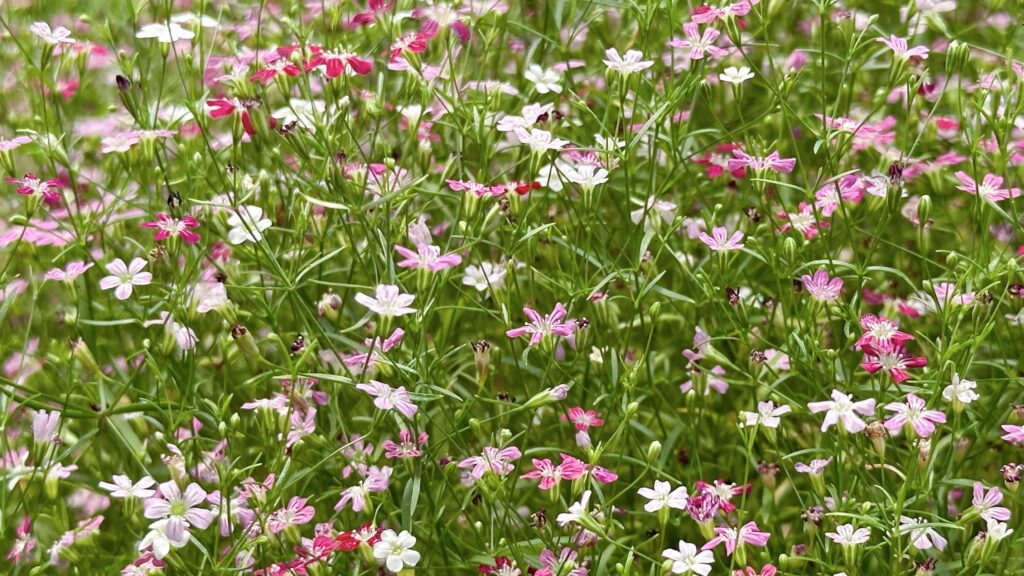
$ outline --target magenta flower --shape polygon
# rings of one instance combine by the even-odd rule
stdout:
[[[824,432],[837,423],[841,423],[846,431],[850,433],[858,433],[866,428],[866,423],[857,415],[873,415],[875,410],[875,399],[856,401],[851,396],[833,388],[830,401],[809,402],[808,407],[812,413],[827,412],[820,430]]]
[[[275,534],[279,533],[291,526],[296,526],[308,523],[312,520],[315,514],[315,508],[306,505],[307,499],[299,497],[292,497],[286,507],[277,510],[270,514],[267,520],[267,528],[270,533]]]
[[[393,247],[404,259],[398,262],[397,266],[405,268],[413,268],[434,271],[438,271],[459,265],[462,261],[462,256],[453,253],[441,255],[439,246],[422,244],[417,247],[417,252],[399,245]]]
[[[728,161],[728,169],[731,171],[742,169],[748,169],[756,171],[761,171],[768,170],[780,173],[790,173],[795,167],[796,158],[782,158],[778,152],[773,152],[765,157],[758,157],[750,155],[741,149],[737,148],[732,151],[734,157]]]
[[[728,527],[715,527],[714,530],[717,536],[706,543],[701,550],[710,550],[724,543],[727,555],[731,556],[737,547],[743,545],[744,543],[759,547],[765,547],[770,537],[771,533],[760,531],[756,523],[752,521],[738,528]]]
[[[906,60],[910,58],[914,58],[927,59],[930,50],[924,46],[909,47],[906,39],[891,34],[889,38],[877,38],[876,41],[884,44],[892,50],[895,58],[898,60]]]
[[[730,238],[725,227],[715,227],[712,231],[712,235],[709,236],[706,232],[701,232],[698,238],[704,243],[713,251],[728,251],[741,249],[745,246],[742,242],[744,235],[742,231],[735,231]]]
[[[992,173],[985,175],[980,186],[977,182],[963,171],[957,171],[955,174],[961,185],[956,188],[959,190],[964,191],[972,195],[978,195],[987,200],[993,202],[998,202],[1010,198],[1015,198],[1021,196],[1021,190],[1018,188],[1001,188],[1005,179]]]
[[[527,479],[540,479],[539,488],[543,490],[547,490],[553,487],[562,480],[573,480],[583,475],[586,471],[586,467],[581,461],[574,459],[565,460],[563,457],[563,461],[557,466],[547,459],[531,459],[535,469],[520,476],[520,478]]]
[[[523,307],[523,311],[530,321],[524,326],[506,331],[506,335],[511,338],[517,338],[527,334],[531,335],[528,345],[535,346],[548,336],[557,336],[566,337],[572,335],[576,326],[573,321],[561,322],[567,315],[567,309],[560,303],[556,303],[552,312],[548,315],[542,317],[538,312],[528,307]]]
[[[860,318],[860,324],[864,332],[855,344],[855,348],[862,349],[866,345],[870,344],[877,347],[892,345],[915,339],[914,337],[899,330],[899,325],[895,322],[884,317],[864,313]]]
[[[18,184],[17,193],[26,196],[37,196],[42,198],[45,203],[52,206],[60,203],[60,181],[56,179],[42,180],[32,173],[26,173],[21,179],[11,178],[5,178],[6,182]]]
[[[1001,491],[998,487],[987,488],[980,482],[973,483],[973,495],[972,502],[973,506],[983,519],[987,521],[996,521],[1005,522],[1010,518],[1011,514],[1010,510],[1004,507],[998,506],[1003,500],[1003,495]]]
[[[910,374],[905,370],[909,368],[919,368],[927,365],[927,359],[923,357],[915,357],[909,356],[901,342],[895,342],[886,345],[870,343],[865,344],[861,347],[865,355],[860,366],[872,374],[885,369],[895,383],[900,383],[910,378]]]
[[[715,42],[720,35],[720,31],[711,27],[706,28],[701,35],[696,22],[690,22],[683,25],[683,29],[686,39],[675,38],[668,42],[668,46],[689,50],[688,57],[692,60],[699,60],[704,58],[705,54],[709,54],[715,57],[721,57],[727,55],[728,51],[716,46]]]
[[[907,395],[906,403],[889,403],[883,408],[896,414],[884,422],[884,426],[892,432],[900,430],[905,425],[909,424],[920,438],[928,438],[935,430],[935,424],[946,422],[946,417],[943,412],[936,410],[926,410],[926,401],[912,393]]]
[[[731,503],[732,498],[748,492],[750,485],[738,485],[720,480],[716,480],[710,484],[700,480],[695,482],[694,488],[697,494],[714,494],[717,498],[716,506],[720,508],[725,512],[732,512],[737,507]]]
[[[699,524],[705,524],[711,521],[720,508],[721,500],[715,493],[704,491],[698,491],[687,499],[687,511],[691,518]]]
[[[510,462],[519,459],[522,454],[518,448],[511,446],[501,449],[489,446],[484,448],[482,455],[469,457],[459,462],[458,467],[466,470],[469,477],[473,480],[480,480],[487,471],[491,471],[500,476],[504,476],[513,470],[514,466]]]
[[[374,397],[374,405],[381,410],[396,410],[407,418],[412,418],[416,413],[418,408],[411,400],[404,386],[394,388],[384,383],[372,379],[369,383],[361,383],[356,385],[356,388],[365,392]]]
[[[804,287],[812,298],[822,302],[831,302],[837,300],[843,285],[843,281],[840,277],[831,278],[826,270],[820,268],[813,275],[802,275],[801,280]]]
[[[200,235],[190,230],[199,227],[200,223],[193,216],[189,215],[181,219],[174,218],[164,213],[157,213],[157,220],[140,224],[141,227],[158,229],[153,239],[156,241],[161,241],[171,237],[179,237],[186,243],[193,244],[199,241]]]

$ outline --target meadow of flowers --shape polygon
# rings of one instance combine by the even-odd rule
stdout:
[[[1021,3],[1010,0],[749,0],[707,4],[666,0],[153,0],[5,1],[0,6],[0,326],[0,574],[65,574],[626,576],[933,575],[1024,574],[1024,366],[1024,120]]]

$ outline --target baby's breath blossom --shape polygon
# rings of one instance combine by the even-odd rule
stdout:
[[[71,261],[63,269],[59,268],[54,268],[48,271],[44,276],[46,280],[66,282],[73,282],[76,278],[84,273],[95,265],[92,263],[85,263],[81,261]]]
[[[153,23],[145,25],[137,31],[136,38],[143,39],[155,39],[161,43],[172,43],[184,40],[190,40],[195,37],[195,33],[183,27],[179,23],[170,21],[165,23]]]
[[[53,45],[65,43],[70,44],[77,42],[71,35],[71,31],[62,26],[55,29],[51,29],[50,25],[44,22],[36,22],[28,28],[32,33],[47,43]]]
[[[724,72],[719,75],[719,79],[723,82],[735,85],[739,85],[755,77],[752,71],[748,67],[742,66],[744,67],[727,67]]]
[[[418,408],[411,400],[404,386],[399,386],[397,389],[376,380],[372,380],[368,383],[361,383],[356,385],[357,388],[374,397],[373,403],[379,410],[396,410],[407,418],[412,418],[416,413]]]
[[[894,57],[898,60],[906,60],[912,58],[928,59],[929,49],[924,46],[909,47],[906,39],[891,34],[888,38],[877,38],[876,41],[884,44],[892,50]]]
[[[986,200],[993,202],[998,202],[1006,199],[1019,197],[1022,194],[1020,188],[1002,188],[1003,178],[994,174],[988,174],[984,176],[980,185],[973,178],[963,171],[957,171],[955,175],[961,184],[956,189],[964,191],[972,195],[977,195]]]
[[[638,490],[638,494],[649,500],[643,507],[648,512],[656,512],[664,508],[672,508],[686,511],[688,502],[688,494],[685,486],[680,486],[674,489],[671,486],[668,482],[656,480],[652,488],[642,487]]]
[[[782,415],[789,413],[793,409],[788,405],[784,405],[776,406],[773,401],[758,401],[758,412],[753,412],[741,411],[740,415],[743,420],[741,426],[762,426],[773,429],[777,429],[780,424]]]
[[[627,50],[624,54],[620,54],[615,47],[605,50],[606,57],[603,61],[609,70],[613,71],[625,76],[640,72],[652,66],[654,62],[650,60],[643,60],[643,53],[637,50]]]
[[[942,394],[944,399],[949,402],[953,403],[955,409],[960,406],[969,404],[980,398],[979,394],[975,391],[977,384],[973,381],[965,379],[961,379],[959,374],[954,374],[951,384],[945,387]]]
[[[421,557],[420,553],[412,549],[418,540],[408,532],[404,530],[396,534],[393,530],[387,529],[380,533],[379,540],[373,546],[373,556],[384,563],[388,570],[394,573],[399,573],[404,567],[414,567],[419,561]]]
[[[928,550],[933,547],[940,551],[945,549],[947,542],[935,529],[929,526],[919,526],[928,522],[922,518],[912,518],[901,514],[900,521],[900,526],[899,530],[900,534],[910,534],[910,540],[912,545],[919,550]]]
[[[469,478],[475,481],[483,478],[484,474],[490,471],[499,476],[504,476],[513,470],[514,466],[511,462],[519,459],[522,454],[518,448],[511,446],[500,449],[488,446],[484,448],[482,455],[469,457],[458,463],[459,468],[466,470]]]
[[[926,409],[926,401],[912,393],[907,395],[906,403],[890,403],[885,405],[884,409],[896,413],[885,421],[885,425],[890,431],[895,432],[906,426],[910,426],[917,435],[922,438],[928,438],[935,430],[935,425],[946,422],[945,414],[940,411]]]
[[[727,556],[732,556],[735,550],[745,544],[761,547],[765,547],[770,537],[770,533],[761,531],[755,522],[749,522],[737,528],[727,526],[723,527],[717,527],[713,530],[717,535],[706,543],[701,550],[710,550],[724,543]]]
[[[555,336],[566,337],[572,335],[576,328],[575,322],[569,321],[563,321],[568,313],[565,307],[561,303],[557,303],[550,314],[542,316],[536,311],[528,307],[524,307],[523,312],[530,321],[522,327],[507,330],[506,335],[510,338],[518,338],[525,335],[530,334],[529,346],[536,346],[546,338]]]
[[[272,226],[270,219],[264,217],[262,208],[255,206],[243,206],[232,212],[227,221],[227,225],[231,228],[228,234],[228,241],[232,244],[241,244],[249,242],[257,243],[263,240],[263,232]]]
[[[483,292],[490,290],[499,290],[504,288],[504,283],[508,270],[508,266],[500,262],[496,263],[484,261],[479,266],[473,265],[466,266],[462,280],[463,285],[469,286],[474,288],[478,291]]]
[[[375,288],[375,296],[373,297],[360,293],[356,294],[355,300],[373,312],[383,317],[397,317],[413,313],[417,310],[409,307],[416,296],[401,293],[398,286],[381,284]]]
[[[803,275],[801,279],[804,289],[815,299],[822,302],[831,302],[838,299],[843,286],[843,281],[840,277],[831,278],[826,270],[820,268],[811,275]]]
[[[680,575],[691,574],[696,574],[700,576],[707,576],[711,571],[714,560],[713,553],[707,550],[698,551],[695,545],[680,539],[676,549],[664,549],[662,556],[669,560],[671,573]]]
[[[861,346],[865,354],[860,366],[871,374],[881,371],[888,372],[893,382],[900,383],[910,378],[910,374],[906,370],[910,368],[919,368],[927,365],[927,359],[923,357],[914,357],[909,355],[902,343],[880,344],[868,343]]]
[[[112,497],[119,498],[136,498],[144,500],[154,495],[156,491],[151,489],[152,486],[156,485],[156,481],[149,476],[145,476],[133,483],[129,477],[125,475],[113,475],[113,483],[99,482],[99,487],[110,492]]]
[[[835,532],[826,532],[826,536],[838,544],[845,546],[858,545],[866,543],[869,540],[871,532],[870,528],[855,528],[853,524],[843,524],[837,526]]]
[[[735,231],[730,237],[726,228],[722,227],[714,227],[711,236],[704,232],[700,233],[699,239],[713,251],[729,251],[742,249],[744,246],[743,241],[744,235],[742,231]]]
[[[866,426],[865,422],[857,415],[873,415],[875,410],[875,399],[870,399],[855,401],[853,396],[834,389],[831,394],[831,400],[808,403],[808,408],[813,413],[827,412],[820,429],[823,433],[834,425],[841,423],[844,429],[850,433],[857,433],[863,430]]]
[[[134,258],[127,266],[122,259],[118,258],[105,266],[110,275],[100,279],[100,287],[105,290],[114,289],[115,297],[120,300],[127,300],[132,294],[134,286],[150,285],[153,277],[151,273],[143,271],[146,265],[146,261],[140,258]]]

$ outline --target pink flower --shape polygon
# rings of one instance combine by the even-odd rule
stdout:
[[[604,420],[599,417],[599,413],[594,410],[585,410],[581,407],[574,407],[567,410],[567,418],[575,427],[578,431],[584,431],[592,427],[599,427],[604,424]]]
[[[720,31],[711,27],[706,28],[702,34],[700,33],[697,22],[690,22],[683,25],[683,29],[686,39],[680,39],[676,38],[668,42],[668,45],[675,48],[680,48],[690,50],[688,55],[691,60],[698,60],[703,59],[706,53],[716,57],[722,57],[729,53],[725,50],[715,46],[715,42],[720,35]]]
[[[275,534],[279,533],[291,526],[295,526],[305,524],[311,521],[315,514],[315,508],[306,505],[307,499],[298,497],[292,497],[286,507],[277,510],[270,514],[267,520],[267,528],[270,533]]]
[[[1005,522],[1010,518],[1011,514],[1010,509],[1003,507],[997,505],[1003,501],[1003,495],[1001,491],[998,487],[987,488],[980,482],[973,483],[973,495],[972,502],[973,506],[983,519],[987,521],[996,521]]]
[[[744,235],[742,231],[735,231],[730,238],[725,227],[714,227],[710,236],[705,232],[701,232],[698,237],[703,242],[713,251],[728,251],[741,249],[745,246],[742,242]]]
[[[919,368],[927,365],[927,359],[923,357],[912,357],[908,355],[901,342],[894,342],[890,344],[882,344],[868,343],[861,346],[865,356],[860,365],[871,374],[884,370],[888,372],[894,382],[900,383],[910,378],[910,374],[905,370],[909,368]]]
[[[15,539],[7,555],[7,559],[14,564],[19,564],[29,559],[29,556],[36,547],[37,542],[31,531],[31,518],[25,515],[22,520],[15,530]]]
[[[1024,444],[1024,426],[1020,426],[1005,424],[1000,427],[1007,433],[1000,438],[1006,441],[1015,444]]]
[[[701,550],[709,550],[715,548],[720,544],[724,543],[727,555],[731,556],[736,548],[744,543],[759,547],[765,547],[770,537],[770,533],[766,532],[760,531],[756,523],[752,521],[739,528],[727,527],[715,527],[714,530],[717,536],[706,543]]]
[[[500,476],[504,476],[513,470],[514,466],[509,462],[520,459],[521,453],[518,448],[511,446],[501,449],[489,446],[484,448],[482,455],[469,457],[459,462],[458,467],[466,470],[469,477],[474,480],[480,480],[487,471],[491,471]]]
[[[374,405],[381,410],[396,410],[407,418],[411,418],[416,414],[418,407],[411,400],[404,386],[394,388],[384,383],[372,379],[369,383],[361,383],[356,385],[356,388],[365,392],[374,397]]]
[[[134,286],[149,285],[152,280],[152,273],[142,271],[148,262],[140,258],[135,258],[127,266],[122,259],[118,258],[106,265],[106,268],[111,275],[105,277],[100,280],[100,287],[105,290],[114,289],[115,297],[120,300],[127,300],[132,294]]]
[[[58,205],[61,199],[60,192],[61,183],[58,179],[42,180],[32,173],[26,173],[21,179],[11,178],[5,178],[6,182],[18,184],[17,193],[26,196],[34,196],[41,197],[46,204],[52,206]]]
[[[935,430],[935,424],[946,422],[946,417],[943,412],[936,410],[926,410],[926,401],[912,393],[907,395],[906,403],[889,403],[883,408],[896,414],[886,420],[884,424],[892,433],[899,430],[905,425],[909,424],[918,436],[925,438],[929,437]]]
[[[351,502],[353,512],[361,512],[366,506],[367,497],[372,493],[378,493],[387,491],[389,484],[389,479],[392,473],[392,468],[386,466],[381,468],[372,466],[362,471],[365,477],[359,484],[347,488],[341,492],[339,501],[335,505],[334,510],[339,511],[343,509]]]
[[[49,270],[44,277],[47,280],[56,281],[71,282],[95,265],[92,263],[85,263],[81,261],[74,261],[67,264],[64,269],[56,268]]]
[[[797,462],[794,467],[797,472],[803,473],[815,476],[820,476],[828,465],[832,461],[832,457],[825,459],[813,459],[808,465],[801,462]]]
[[[422,455],[421,447],[427,442],[429,435],[425,432],[421,432],[418,436],[414,436],[412,431],[405,429],[401,429],[399,436],[401,443],[396,443],[391,440],[386,440],[380,444],[385,451],[384,456],[389,459],[404,458],[416,458]]]
[[[360,57],[353,53],[343,50],[325,51],[315,45],[312,49],[314,54],[305,64],[306,72],[320,66],[324,66],[326,77],[335,78],[343,74],[350,75],[367,75],[372,71],[373,61]]]
[[[843,281],[840,277],[830,278],[827,271],[823,269],[819,269],[812,275],[802,275],[801,280],[804,287],[811,296],[815,299],[822,302],[831,302],[837,300],[843,285]]]
[[[809,402],[808,407],[812,413],[827,412],[820,430],[824,432],[837,423],[842,423],[845,430],[850,433],[857,433],[866,428],[866,423],[856,414],[867,415],[875,414],[875,399],[854,401],[853,397],[838,390],[833,389],[830,401]]]
[[[702,481],[696,481],[694,487],[697,494],[713,494],[716,498],[716,507],[720,508],[725,512],[732,512],[736,507],[731,502],[733,497],[741,495],[749,491],[751,485],[739,485],[719,480],[715,480],[712,484]]]
[[[237,98],[230,98],[220,97],[208,100],[206,103],[210,117],[215,119],[227,117],[237,114],[241,117],[241,121],[244,129],[247,134],[251,135],[255,134],[255,130],[253,126],[251,118],[247,108],[243,102]]]
[[[827,221],[819,220],[814,211],[814,205],[801,202],[798,207],[799,211],[794,213],[790,213],[783,211],[778,212],[779,217],[787,221],[779,227],[779,232],[787,232],[794,229],[803,234],[805,238],[809,240],[815,238],[818,234],[820,228],[826,228],[830,225]]]
[[[826,537],[843,546],[859,545],[867,542],[870,537],[870,528],[862,528],[854,529],[853,524],[844,524],[836,527],[836,532],[826,532]]]
[[[567,460],[563,454],[563,461],[558,465],[553,465],[551,461],[547,459],[531,459],[535,469],[520,476],[522,479],[540,479],[539,488],[543,490],[547,490],[553,487],[562,480],[573,480],[583,475],[586,471],[586,467],[581,461],[571,458]]]
[[[462,256],[453,253],[442,255],[440,247],[431,245],[422,244],[414,251],[396,244],[393,248],[405,259],[398,262],[397,266],[405,268],[413,268],[434,271],[438,271],[459,265],[462,261]]]
[[[963,171],[957,171],[955,174],[961,185],[956,188],[959,190],[964,191],[972,195],[978,195],[987,200],[993,202],[998,202],[1010,198],[1015,198],[1021,196],[1021,190],[1018,188],[1001,188],[1005,179],[992,173],[985,175],[980,186],[977,182]]]
[[[889,38],[877,38],[876,41],[884,44],[892,50],[896,59],[901,60],[906,60],[912,58],[928,59],[929,49],[924,46],[916,46],[909,49],[906,39],[891,34]]]
[[[367,368],[384,359],[384,354],[400,344],[404,337],[405,331],[397,327],[388,338],[382,341],[377,337],[370,339],[366,339],[364,343],[368,350],[367,352],[360,352],[354,353],[346,357],[342,360],[345,365],[350,367]]]
[[[733,171],[743,168],[758,171],[768,170],[781,173],[790,173],[795,167],[796,158],[782,158],[778,152],[773,152],[763,158],[750,155],[741,149],[737,148],[732,151],[734,158],[728,161],[728,170]]]
[[[146,228],[153,228],[158,229],[153,239],[160,242],[170,237],[180,237],[186,243],[193,244],[199,241],[200,235],[190,230],[199,227],[199,221],[189,214],[181,219],[174,218],[164,213],[157,213],[157,220],[143,223],[139,225]]]
[[[866,345],[871,345],[879,347],[892,345],[915,339],[914,337],[899,330],[899,325],[895,322],[884,317],[864,313],[860,318],[860,324],[864,332],[855,344],[855,348],[862,349]]]
[[[517,338],[527,334],[531,335],[528,345],[535,346],[548,336],[557,336],[566,337],[572,335],[576,327],[575,322],[561,322],[567,315],[567,309],[560,303],[556,303],[552,312],[548,315],[542,317],[538,312],[528,307],[524,307],[523,312],[530,321],[522,327],[506,331],[506,335],[511,338]]]
[[[188,526],[193,526],[199,529],[206,529],[215,519],[214,513],[207,509],[198,507],[206,502],[208,493],[197,484],[193,482],[186,487],[184,493],[173,480],[159,485],[159,489],[156,495],[144,501],[143,506],[144,516],[151,520],[169,519],[168,528],[179,530],[187,530]]]

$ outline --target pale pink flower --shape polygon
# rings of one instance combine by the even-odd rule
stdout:
[[[822,302],[831,302],[838,299],[843,285],[843,281],[840,277],[831,278],[825,269],[818,269],[813,275],[802,275],[801,280],[804,287],[811,296],[815,299]]]
[[[928,438],[935,430],[935,424],[946,422],[946,417],[943,412],[936,410],[926,410],[926,401],[912,393],[907,395],[906,403],[889,403],[883,408],[896,414],[885,421],[885,427],[894,433],[899,430],[908,423],[919,437]]]
[[[714,44],[722,32],[712,27],[706,27],[702,35],[699,30],[697,22],[690,22],[683,25],[683,29],[686,39],[675,38],[667,43],[671,47],[689,50],[688,57],[692,60],[699,60],[704,58],[705,54],[709,54],[715,57],[727,56],[728,52]]]
[[[286,507],[277,510],[271,513],[267,520],[267,528],[270,533],[275,534],[279,533],[291,526],[296,526],[308,523],[312,520],[315,514],[315,508],[306,505],[307,499],[299,497],[292,497]]]
[[[552,488],[562,480],[573,480],[585,474],[587,467],[580,461],[572,458],[566,459],[563,454],[563,461],[556,466],[549,459],[531,459],[535,469],[519,476],[524,479],[540,479],[539,488],[545,490]]]
[[[701,550],[711,550],[724,542],[727,556],[731,556],[737,547],[743,545],[744,543],[759,547],[765,547],[770,537],[770,533],[766,532],[760,530],[755,522],[751,521],[738,528],[730,527],[715,527],[714,530],[717,535],[703,546]]]
[[[1005,522],[1010,518],[1011,514],[1010,510],[1006,507],[998,506],[1003,500],[1003,495],[1001,491],[998,487],[987,488],[980,482],[973,483],[973,492],[972,503],[975,510],[979,513],[981,517],[987,521],[996,521]]]
[[[923,550],[927,550],[934,547],[940,551],[943,551],[948,541],[940,535],[933,527],[919,527],[919,525],[927,523],[923,518],[912,518],[901,514],[899,532],[901,534],[910,534],[910,539],[911,543],[916,549]]]
[[[928,59],[929,49],[924,46],[909,47],[906,39],[891,34],[889,38],[877,38],[876,41],[884,44],[892,50],[895,58],[898,60],[906,60],[912,58]]]
[[[500,449],[488,446],[483,449],[482,455],[469,457],[459,462],[457,467],[467,470],[468,476],[473,480],[480,480],[487,471],[491,471],[500,476],[504,476],[513,470],[514,466],[511,462],[520,458],[521,454],[520,450],[513,446]]]
[[[710,236],[705,232],[701,232],[698,237],[703,242],[713,251],[729,251],[742,249],[744,246],[743,241],[744,235],[742,231],[735,231],[730,238],[727,229],[723,227],[714,227]]]
[[[427,442],[429,436],[426,432],[422,432],[417,436],[410,430],[402,428],[399,435],[400,443],[397,443],[389,439],[381,443],[381,446],[384,450],[384,456],[389,459],[404,458],[416,458],[422,455],[421,447]]]
[[[372,466],[363,471],[364,479],[358,484],[342,491],[338,502],[334,508],[335,512],[344,509],[350,502],[354,512],[360,512],[365,508],[367,497],[372,493],[378,493],[387,491],[389,484],[389,479],[392,473],[392,468],[386,466],[381,468]]]
[[[379,315],[385,317],[396,317],[417,312],[415,309],[409,307],[415,297],[414,295],[400,293],[399,287],[394,285],[377,285],[375,291],[375,298],[361,293],[356,294],[355,298],[357,302]]]
[[[462,261],[462,257],[454,253],[442,255],[440,247],[432,245],[420,244],[415,251],[396,244],[394,248],[404,259],[396,263],[398,267],[421,269],[435,272],[459,265]]]
[[[843,546],[858,545],[866,543],[869,539],[871,533],[869,528],[862,528],[854,529],[853,524],[844,524],[836,527],[836,532],[827,532],[825,535],[830,539]]]
[[[964,191],[972,195],[979,195],[984,199],[993,202],[998,202],[1010,198],[1015,198],[1021,196],[1021,190],[1018,188],[1002,188],[1003,178],[994,174],[989,174],[985,175],[980,185],[971,177],[963,171],[958,171],[954,174],[960,182],[960,186],[956,186],[958,190]]]
[[[820,476],[828,465],[832,462],[832,457],[825,459],[814,459],[808,464],[797,462],[794,467],[797,472],[799,472],[815,476]]]
[[[57,268],[49,270],[44,277],[46,280],[67,282],[71,282],[86,271],[93,267],[94,263],[84,263],[81,261],[72,261],[66,265],[65,269]]]
[[[127,300],[132,294],[134,286],[149,285],[152,280],[152,274],[143,271],[147,262],[140,258],[135,258],[127,266],[122,259],[118,258],[106,265],[106,268],[111,275],[105,277],[100,280],[100,287],[105,290],[114,289],[115,297],[120,300]]]
[[[1005,433],[1001,438],[1006,441],[1015,444],[1024,444],[1024,426],[1021,426],[1006,424],[1000,426]]]
[[[741,169],[747,169],[757,171],[763,171],[767,170],[782,173],[790,173],[795,167],[796,158],[782,158],[778,152],[771,152],[767,157],[759,157],[748,154],[740,148],[736,148],[732,150],[734,158],[730,159],[727,166],[730,171],[735,171]]]
[[[356,388],[374,396],[374,404],[378,409],[385,410],[396,410],[408,418],[412,418],[419,409],[411,400],[404,386],[394,388],[384,383],[372,379],[369,383],[361,383],[356,385]]]
[[[526,334],[530,335],[529,346],[535,346],[548,336],[557,336],[566,337],[572,335],[577,325],[571,321],[565,322],[561,321],[567,316],[567,310],[561,303],[557,303],[550,314],[542,316],[536,311],[528,307],[524,307],[523,311],[529,320],[527,324],[519,328],[507,330],[506,335],[511,338],[517,338]]]

